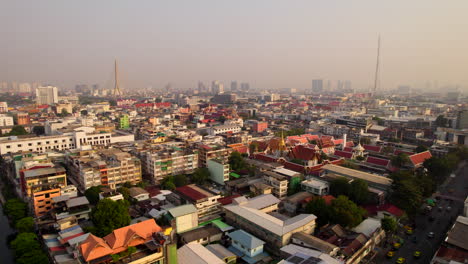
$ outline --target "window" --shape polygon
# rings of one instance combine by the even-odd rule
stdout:
[[[9,145],[7,145],[6,148],[9,149],[12,147]]]
[[[28,146],[32,146],[33,144],[32,143],[28,143]]]
[[[50,141],[46,141],[46,144],[50,144]]]

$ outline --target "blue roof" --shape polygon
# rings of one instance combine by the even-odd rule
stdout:
[[[242,230],[237,230],[233,232],[228,234],[228,235],[231,239],[236,241],[245,247],[249,249],[256,248],[265,244],[265,242],[250,234]]]

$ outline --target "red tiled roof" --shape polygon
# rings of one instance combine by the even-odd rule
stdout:
[[[265,155],[266,154],[255,154],[253,155],[254,159],[255,159],[267,162],[277,162],[277,159],[273,157]]]
[[[397,207],[392,204],[387,203],[380,206],[372,205],[366,206],[364,207],[366,210],[370,215],[374,215],[381,211],[385,211],[395,216],[400,217],[404,214],[404,211]]]
[[[338,145],[343,144],[344,140],[342,139],[335,139],[334,141],[333,139],[333,144],[336,145]]]
[[[233,199],[242,196],[238,194],[234,194],[236,195],[233,195],[221,198],[218,199],[218,202],[223,205],[227,205],[232,203]]]
[[[335,150],[334,155],[341,157],[348,158],[346,159],[351,159],[353,155],[353,153],[351,152],[342,151],[338,150]]]
[[[194,201],[196,201],[207,197],[206,195],[192,188],[188,185],[180,187],[179,187],[175,189],[177,192],[185,196]]]
[[[379,152],[380,152],[382,147],[380,146],[367,145],[363,145],[364,149],[368,151]]]
[[[302,173],[304,172],[305,168],[304,166],[294,163],[290,162],[289,162],[284,162],[284,164],[283,164],[285,168],[291,170]]]
[[[354,142],[352,141],[347,141],[346,143],[346,147],[354,147]]]
[[[431,158],[432,156],[430,152],[431,151],[425,151],[423,152],[409,156],[410,161],[411,161],[414,166],[418,166],[422,164],[425,160]]]
[[[352,152],[353,151],[352,147],[345,147],[343,150],[343,151],[348,152]]]
[[[369,156],[368,155],[366,162],[380,166],[386,167],[390,164],[390,160],[380,158]]]
[[[290,156],[293,158],[309,161],[308,160],[318,159],[319,157],[319,155],[314,148],[311,148],[304,145],[298,145],[291,149]]]

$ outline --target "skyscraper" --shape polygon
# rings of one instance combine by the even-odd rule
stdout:
[[[38,87],[36,90],[36,103],[39,105],[47,104],[49,105],[53,104],[58,103],[58,94],[57,87],[49,86],[45,86],[47,87]]]
[[[232,81],[231,84],[230,90],[233,92],[237,91],[238,87],[237,81]]]
[[[248,91],[250,90],[250,86],[249,83],[241,83],[241,88],[240,86],[241,90],[242,91]]]
[[[323,91],[323,80],[321,79],[315,79],[317,80],[312,80],[312,92],[315,93],[319,93]]]
[[[224,88],[223,83],[222,83],[218,81],[213,81],[212,84],[212,92],[215,94],[220,94],[224,93]]]

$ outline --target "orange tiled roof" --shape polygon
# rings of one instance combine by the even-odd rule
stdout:
[[[136,224],[131,225],[114,230],[112,233],[102,238],[91,235],[80,245],[80,250],[85,260],[88,261],[111,254],[115,254],[123,251],[132,246],[136,246],[144,243],[150,239],[152,234],[157,232],[161,232],[163,230],[156,223],[154,219],[150,219]]]

